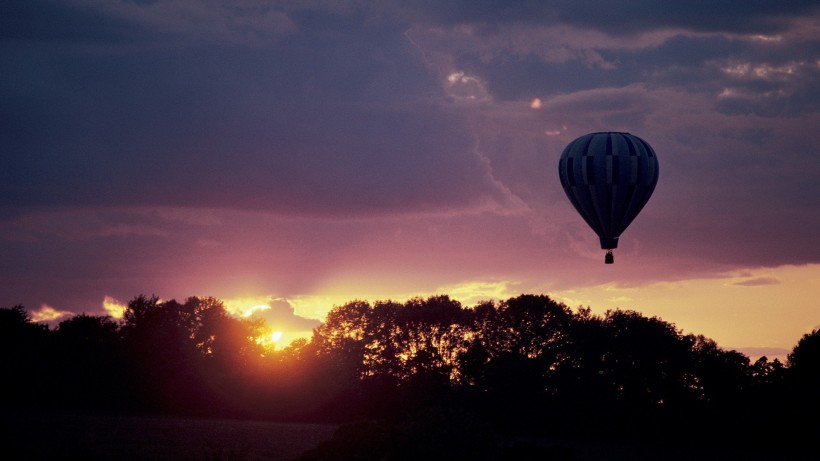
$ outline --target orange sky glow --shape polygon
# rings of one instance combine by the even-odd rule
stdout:
[[[299,316],[321,320],[331,307],[359,299],[373,301],[390,299],[402,302],[413,297],[446,294],[468,307],[484,300],[503,300],[524,293],[545,293],[572,308],[591,307],[594,313],[601,314],[609,309],[626,309],[638,311],[647,316],[655,316],[674,324],[685,334],[700,334],[717,341],[723,348],[739,350],[754,358],[764,355],[782,360],[803,335],[819,328],[818,315],[819,307],[815,296],[820,290],[820,265],[786,266],[741,270],[713,277],[624,286],[613,283],[553,291],[543,291],[533,284],[527,292],[523,283],[511,280],[490,282],[484,281],[465,282],[442,287],[425,293],[404,291],[402,287],[356,285],[342,277],[336,282],[329,282],[316,293],[287,299]],[[270,296],[224,299],[228,311],[240,316],[247,316],[271,300]],[[300,337],[310,338],[311,330],[293,330],[286,322],[268,326],[283,333],[277,346],[283,346]]]
[[[618,14],[589,14],[589,3],[472,6],[469,1],[442,8],[437,2],[271,2],[244,9],[227,2],[61,0],[0,4],[7,21],[0,61],[10,63],[0,77],[0,155],[0,307],[23,305],[34,320],[52,326],[76,314],[120,316],[124,305],[140,294],[181,301],[191,296],[219,298],[233,315],[263,318],[276,348],[311,334],[332,307],[355,300],[380,301],[448,294],[466,306],[528,294],[545,294],[572,307],[589,306],[595,314],[614,308],[633,309],[752,356],[784,357],[803,335],[820,326],[820,245],[816,245],[820,224],[820,6],[815,2],[763,2],[738,10],[719,2],[703,3],[698,13],[627,1]],[[613,265],[605,265],[598,240],[567,199],[558,176],[558,161],[569,142],[591,132],[634,133],[654,148],[659,165],[658,183],[650,200],[620,238]],[[57,29],[41,26],[60,17]]]

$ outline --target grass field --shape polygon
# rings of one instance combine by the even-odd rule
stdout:
[[[146,460],[219,461],[293,461],[307,451],[332,438],[337,426],[332,425],[195,418],[144,416],[26,415],[0,418],[0,461],[72,460],[93,461],[107,460],[128,461]],[[818,459],[814,450],[806,454],[804,445],[784,446],[763,441],[739,438],[726,445],[713,446],[694,443],[656,445],[588,439],[511,439],[504,443],[517,448],[513,459],[530,459],[568,461],[686,461],[690,460],[713,461],[738,460],[750,461]],[[383,430],[347,431],[345,437],[337,438],[311,459],[332,460],[343,459],[392,459],[373,455],[380,452],[401,454],[400,459],[409,459],[407,453],[424,452],[419,443],[435,441],[426,423],[419,427],[420,433],[403,434],[387,425]],[[386,440],[412,444],[385,447]],[[453,428],[438,428],[449,434]]]
[[[30,415],[30,416],[3,417],[0,459],[7,460],[165,460],[244,460],[292,461],[302,453],[332,436],[335,426],[330,425],[168,417],[138,416],[124,416]]]

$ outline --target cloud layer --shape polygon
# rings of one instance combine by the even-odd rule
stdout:
[[[0,6],[0,223],[0,305],[48,306],[77,312],[98,310],[105,295],[124,300],[147,291],[181,299],[190,295],[298,297],[346,284],[351,293],[420,293],[471,282],[556,290],[614,281],[612,272],[602,272],[597,241],[567,202],[557,178],[557,160],[566,143],[592,131],[629,131],[647,140],[659,155],[661,174],[655,195],[621,240],[617,280],[627,285],[715,275],[737,268],[820,263],[816,234],[820,228],[820,152],[820,12],[815,2],[745,2],[741,10],[718,2],[516,2],[196,1],[9,0]],[[759,278],[739,283],[749,286],[772,284],[776,279]]]

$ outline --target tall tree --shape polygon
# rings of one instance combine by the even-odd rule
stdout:
[[[51,337],[47,325],[34,323],[22,305],[17,305],[10,308],[0,308],[0,363],[3,369],[3,377],[0,381],[0,398],[7,409],[23,408],[42,405],[44,398],[48,396],[52,381],[49,368],[48,345]]]
[[[182,306],[174,300],[162,301],[156,296],[147,297],[140,294],[129,302],[124,312],[122,330],[129,361],[133,364],[132,369],[133,375],[129,381],[131,394],[145,409],[155,411],[192,412],[203,406],[199,373],[202,356],[193,339],[188,316],[184,315]]]
[[[126,404],[121,394],[125,379],[124,373],[127,365],[118,324],[108,316],[90,316],[82,313],[61,322],[54,333],[54,349],[51,355],[55,361],[54,366],[56,373],[57,387],[61,389],[60,404],[75,408],[92,409],[114,409]]]
[[[806,421],[812,421],[815,427],[819,425],[817,415],[820,410],[820,369],[820,330],[813,330],[812,332],[804,335],[787,357],[789,386],[792,393],[792,406],[795,410],[795,418]]]

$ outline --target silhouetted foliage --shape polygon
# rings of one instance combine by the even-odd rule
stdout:
[[[682,333],[673,324],[629,310],[613,310],[595,316],[589,308],[572,309],[545,296],[525,295],[501,301],[484,301],[468,309],[446,295],[411,299],[405,302],[356,300],[333,308],[311,338],[298,340],[281,350],[266,349],[257,342],[264,326],[258,321],[233,317],[219,299],[190,297],[184,303],[140,295],[129,301],[122,320],[82,314],[61,322],[54,330],[33,322],[22,306],[0,309],[0,358],[6,379],[1,380],[3,410],[119,411],[322,421],[347,423],[336,437],[303,459],[404,459],[450,453],[454,458],[499,459],[537,455],[544,459],[570,459],[571,453],[557,446],[514,444],[517,435],[613,438],[656,443],[716,444],[728,438],[745,436],[808,439],[816,428],[820,382],[820,333],[815,331],[802,337],[785,364],[762,357],[753,363],[740,352],[724,350],[708,337]]]
[[[201,380],[198,374],[204,358],[197,342],[195,326],[195,312],[186,312],[181,305],[174,300],[163,302],[157,296],[148,297],[140,295],[129,302],[124,313],[122,331],[126,349],[127,359],[132,365],[129,391],[140,407],[150,411],[166,411],[187,413],[205,405],[205,401],[201,400]]]
[[[820,383],[820,330],[815,330],[810,333],[803,336],[798,342],[792,352],[788,355],[787,360],[790,376],[795,385],[795,390],[799,393],[801,398],[814,399],[812,400],[807,400],[806,404],[814,404],[813,409],[818,409]]]
[[[263,350],[254,340],[260,333],[261,323],[254,321],[234,318],[227,313],[222,302],[216,299],[191,297],[181,304],[174,300],[162,301],[155,296],[149,297],[140,295],[129,302],[124,314],[121,329],[129,360],[134,366],[131,392],[141,407],[155,411],[195,413],[233,409],[240,410],[247,400],[246,385],[250,385],[255,372],[260,369]]]
[[[3,406],[9,409],[24,408],[34,402],[47,392],[49,378],[48,374],[47,351],[49,347],[49,339],[47,326],[34,324],[22,305],[17,305],[10,308],[0,308],[0,362],[3,372],[3,377],[0,381],[0,395],[3,399]]]
[[[118,324],[109,317],[91,316],[82,314],[61,322],[54,333],[56,346],[53,353],[55,364],[54,379],[60,384],[58,388],[61,397],[55,404],[71,408],[83,407],[87,409],[110,410],[117,409],[124,403],[121,394],[126,382],[125,377],[126,365],[122,341],[118,329]]]
[[[792,432],[788,435],[800,439],[799,434],[805,438],[814,438],[820,430],[820,420],[817,416],[820,412],[820,330],[813,330],[812,332],[803,336],[792,351],[787,357],[787,382],[786,389],[788,397],[787,404],[791,411],[787,415]]]

